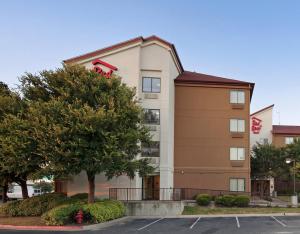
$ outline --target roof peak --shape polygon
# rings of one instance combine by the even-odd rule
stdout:
[[[77,56],[64,60],[62,61],[65,63],[72,63],[77,62],[84,59],[97,56],[109,51],[117,49],[136,43],[140,41],[143,42],[154,41],[158,41],[163,44],[169,47],[174,53],[179,65],[181,72],[185,71],[184,70],[181,62],[175,47],[174,44],[171,43],[155,35],[152,35],[148,37],[139,36],[122,42],[100,49],[90,52]]]
[[[274,107],[274,104],[273,104],[271,105],[270,105],[259,110],[251,114],[250,116],[252,116],[259,113]]]

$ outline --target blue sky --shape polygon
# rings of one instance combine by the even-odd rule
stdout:
[[[25,72],[35,72],[45,69],[60,67],[62,60],[91,51],[138,36],[147,36],[155,34],[175,44],[184,67],[188,70],[253,82],[256,84],[251,106],[252,112],[271,104],[275,103],[274,123],[278,124],[280,111],[280,124],[300,124],[300,110],[299,106],[300,94],[300,1],[255,0],[248,1],[230,0],[175,1],[143,0],[96,1],[84,0],[79,1],[63,0],[23,0],[1,0],[0,8],[0,80],[6,82],[12,87],[18,83],[18,77]]]

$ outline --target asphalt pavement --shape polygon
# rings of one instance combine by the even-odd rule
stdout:
[[[159,217],[161,218],[129,218],[113,224],[112,226],[105,227],[97,230],[81,231],[24,231],[0,230],[0,233],[11,234],[33,234],[37,233],[44,234],[51,234],[55,233],[60,234],[79,234],[83,233],[92,234],[123,234],[136,233],[140,234],[149,233],[165,233],[169,234],[186,233],[200,233],[204,234],[225,233],[231,234],[234,233],[272,233],[285,234],[300,233],[300,216],[257,216],[253,217],[235,216],[230,217],[191,217],[169,218]]]

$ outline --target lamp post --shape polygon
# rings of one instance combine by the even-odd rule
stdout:
[[[296,168],[296,162],[295,160],[290,158],[286,158],[286,160],[285,160],[287,164],[291,164],[289,163],[293,162],[293,187],[294,195],[296,195],[296,187],[295,176],[296,172],[295,174]]]

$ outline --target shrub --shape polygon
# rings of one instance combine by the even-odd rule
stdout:
[[[0,206],[0,215],[3,216],[18,216],[19,212],[19,206],[21,202],[22,201],[10,201],[12,202],[8,202]]]
[[[244,195],[238,195],[240,196],[236,196],[234,201],[234,205],[238,207],[245,207],[249,206],[250,198],[248,196]]]
[[[57,206],[58,205],[63,204],[67,199],[65,195],[60,193],[47,193],[49,194],[45,194],[33,197],[23,200],[11,202],[5,204],[1,206],[0,211],[1,215],[12,216],[39,216],[43,214],[45,212]]]
[[[228,207],[234,206],[235,204],[234,205],[235,200],[235,196],[231,195],[223,195],[221,196],[220,196],[215,199],[215,203],[218,205],[220,205]]]
[[[80,193],[70,196],[70,199],[72,199],[85,200],[86,199],[87,201],[88,197],[88,193]]]
[[[198,205],[206,206],[209,205],[210,201],[211,203],[212,197],[210,195],[206,194],[198,194],[196,198],[196,201]]]
[[[42,216],[42,220],[45,224],[50,225],[64,225],[70,223],[75,223],[75,216],[79,210],[83,210],[84,217],[83,221],[87,223],[88,222],[93,222],[98,223],[114,219],[121,217],[125,214],[125,208],[123,204],[119,201],[115,201],[105,200],[107,201],[96,202],[92,204],[77,203],[75,204],[65,204],[61,206],[55,208],[47,212]]]

